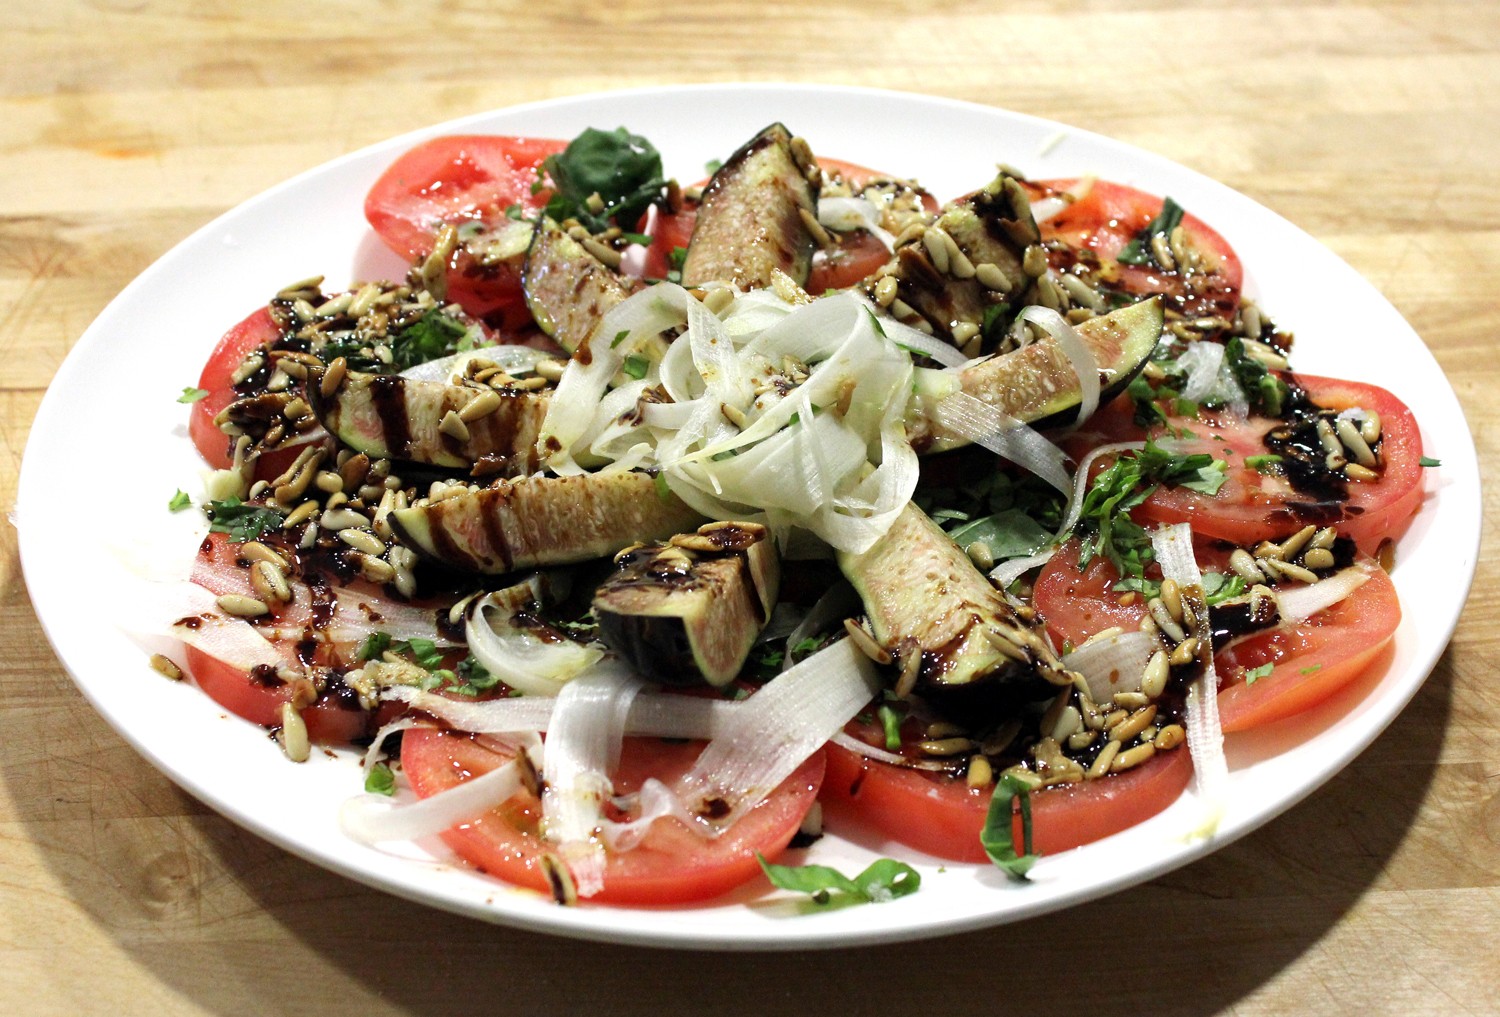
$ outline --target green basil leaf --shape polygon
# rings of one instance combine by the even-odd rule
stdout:
[[[1013,879],[1025,881],[1038,856],[1032,851],[1031,828],[1030,787],[1022,780],[1011,774],[1007,774],[998,779],[981,835],[981,844],[991,861]],[[1023,828],[1022,849],[1017,853],[1013,832],[1014,818],[1018,798]]]

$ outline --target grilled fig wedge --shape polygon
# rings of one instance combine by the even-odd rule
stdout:
[[[742,522],[707,523],[695,533],[675,536],[669,542],[646,544],[623,551],[616,559],[617,570],[597,591],[592,604],[601,639],[643,675],[669,684],[725,686],[739,674],[777,599],[780,575],[778,553],[764,526]]]

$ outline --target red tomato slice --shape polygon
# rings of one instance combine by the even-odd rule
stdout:
[[[281,333],[266,307],[261,307],[227,332],[219,341],[202,370],[197,387],[207,391],[208,395],[193,404],[190,412],[189,433],[200,454],[213,468],[228,469],[231,465],[232,440],[215,426],[214,418],[236,398],[231,376],[248,354],[277,340]]]
[[[1349,597],[1305,622],[1280,626],[1238,639],[1216,653],[1215,665],[1220,681],[1219,712],[1225,732],[1244,730],[1297,713],[1324,700],[1365,671],[1381,655],[1393,637],[1402,612],[1390,577],[1371,560],[1360,556],[1355,563],[1369,578]],[[1053,557],[1034,584],[1034,603],[1056,642],[1078,644],[1092,634],[1113,626],[1136,628],[1146,612],[1139,596],[1129,596],[1126,604],[1112,589],[1119,575],[1103,558],[1096,558],[1085,571],[1079,572],[1077,541],[1069,541]],[[1202,567],[1227,571],[1227,550],[1202,546],[1197,554]],[[1246,674],[1269,663],[1273,671],[1248,684]]]
[[[963,778],[900,767],[866,758],[833,743],[827,747],[828,765],[821,798],[831,815],[853,815],[890,839],[943,859],[968,862],[988,862],[979,840],[990,805],[991,791],[971,789]],[[1099,840],[1150,818],[1177,800],[1193,773],[1189,754],[1182,749],[1161,753],[1136,769],[1102,779],[1043,790],[1032,795],[1033,849],[1042,855],[1053,854]],[[1012,831],[1019,852],[1023,840],[1019,815]],[[872,744],[876,744],[874,733],[866,733]]]
[[[519,205],[523,215],[531,216],[544,207],[551,196],[550,190],[533,191],[543,159],[566,148],[566,141],[504,136],[454,136],[432,139],[403,154],[375,183],[365,200],[365,217],[388,247],[409,260],[427,255],[441,226],[476,221],[501,225],[508,207]],[[473,315],[510,330],[528,323],[517,265],[481,266],[462,248],[449,264],[447,296]]]
[[[289,685],[258,680],[241,667],[222,661],[191,645],[184,656],[188,673],[207,695],[229,711],[253,723],[269,727],[281,724],[281,705],[290,700],[293,692]],[[373,714],[360,708],[356,697],[328,693],[301,712],[311,739],[318,743],[347,743],[370,733]],[[249,583],[247,570],[240,564],[239,546],[220,533],[210,533],[195,560],[192,581],[218,595],[237,594],[259,597]],[[308,587],[297,583],[291,604],[275,606],[271,616],[286,624],[295,625],[311,621],[313,612]],[[300,666],[298,646],[285,641],[275,644],[288,665]]]
[[[1190,434],[1181,444],[1185,453],[1207,453],[1228,463],[1227,481],[1213,497],[1179,487],[1159,487],[1136,513],[1137,522],[1188,522],[1196,534],[1215,537],[1245,545],[1270,537],[1286,535],[1310,523],[1333,525],[1367,554],[1374,554],[1383,541],[1401,536],[1423,498],[1422,442],[1416,420],[1408,408],[1391,393],[1377,386],[1298,374],[1296,380],[1318,406],[1338,410],[1360,407],[1378,412],[1382,421],[1380,478],[1370,482],[1349,482],[1347,502],[1318,502],[1293,488],[1285,477],[1264,475],[1245,464],[1245,457],[1270,453],[1263,438],[1282,421],[1257,415],[1244,419],[1210,411],[1194,417],[1170,417],[1167,434]],[[1133,421],[1133,405],[1124,397],[1098,412],[1078,439],[1093,444],[1144,438],[1145,434]]]
[[[1238,306],[1244,271],[1237,255],[1221,235],[1187,211],[1181,220],[1186,237],[1205,260],[1205,270],[1189,274],[1164,271],[1153,263],[1135,266],[1117,261],[1118,254],[1162,211],[1163,199],[1131,187],[1096,179],[1082,197],[1039,224],[1044,242],[1049,242],[1049,261],[1059,272],[1081,262],[1093,270],[1095,277],[1112,289],[1136,296],[1161,295],[1169,307],[1190,318],[1217,315],[1232,321]],[[1076,179],[1038,181],[1031,185],[1034,198],[1068,192],[1080,184]]]
[[[716,840],[700,837],[675,818],[657,819],[638,848],[608,856],[603,891],[588,900],[602,903],[665,904],[705,900],[722,894],[760,875],[757,852],[772,860],[783,852],[816,797],[825,770],[822,752],[807,759],[781,786]],[[441,834],[452,849],[476,867],[516,885],[549,892],[539,861],[547,847],[536,832],[541,809],[538,799],[522,794],[480,817]],[[506,759],[463,734],[415,728],[404,733],[401,757],[403,770],[420,797],[428,797],[490,770]],[[669,784],[692,768],[705,743],[626,738],[614,781],[617,793],[632,793],[650,776]]]

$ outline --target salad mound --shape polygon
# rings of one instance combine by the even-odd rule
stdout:
[[[322,743],[365,746],[365,790],[340,817],[349,836],[372,843],[437,835],[480,870],[566,904],[696,902],[764,877],[786,890],[880,901],[918,889],[917,871],[895,858],[855,875],[775,862],[843,822],[864,825],[929,856],[996,865],[1023,881],[1036,858],[1108,836],[1162,811],[1194,780],[1211,821],[1222,791],[1224,733],[1256,727],[1317,704],[1375,662],[1401,617],[1392,584],[1376,558],[1421,502],[1421,444],[1410,410],[1382,388],[1291,372],[1292,336],[1242,294],[1243,268],[1228,241],[1174,201],[1101,179],[1030,180],[1011,167],[943,204],[914,182],[814,155],[807,142],[772,123],[692,187],[667,178],[654,146],[623,128],[560,141],[496,137],[435,138],[399,159],[365,199],[371,226],[412,265],[405,279],[326,290],[321,276],[290,284],[225,335],[191,391],[191,436],[212,470],[199,503],[209,526],[172,630],[183,654],[160,662],[248,721],[269,727],[294,762]]]

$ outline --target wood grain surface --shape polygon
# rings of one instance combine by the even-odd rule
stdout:
[[[928,0],[683,4],[650,0],[428,3],[9,0],[0,30],[0,507],[12,507],[22,449],[42,392],[81,331],[128,281],[201,223],[289,175],[399,131],[516,102],[625,86],[733,80],[787,80],[896,88],[993,104],[1095,130],[1182,162],[1256,198],[1326,242],[1388,296],[1430,345],[1458,391],[1489,473],[1500,464],[1500,197],[1500,3],[1067,0],[984,4]],[[152,770],[92,712],[51,654],[27,599],[10,524],[0,527],[0,1011],[9,1014],[785,1014],[998,1013],[1473,1014],[1500,1012],[1500,568],[1490,525],[1472,598],[1451,645],[1415,701],[1374,746],[1302,806],[1204,861],[1106,900],[1005,928],[900,946],[784,955],[716,955],[573,943],[460,919],[368,890],[287,855],[205,809]]]

